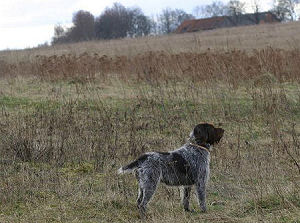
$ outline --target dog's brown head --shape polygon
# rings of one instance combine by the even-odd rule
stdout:
[[[206,123],[202,123],[195,126],[194,130],[192,131],[190,135],[190,139],[196,142],[198,145],[207,144],[207,143],[211,145],[218,143],[220,143],[219,142],[223,136],[224,132],[224,129],[215,127],[211,124]]]

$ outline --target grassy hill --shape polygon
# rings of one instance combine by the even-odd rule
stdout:
[[[0,51],[0,59],[13,57],[15,59],[16,52],[18,59],[23,59],[35,55],[59,55],[67,53],[75,53],[79,54],[85,52],[96,53],[109,56],[118,56],[122,55],[129,56],[149,51],[156,51],[163,50],[171,53],[186,52],[193,52],[206,51],[208,48],[217,50],[229,50],[233,49],[248,50],[265,48],[269,46],[271,47],[290,50],[291,49],[299,48],[300,32],[300,22],[288,22],[290,23],[269,24],[219,29],[209,31],[180,34],[174,34],[163,36],[156,36],[133,39],[110,40],[104,41],[95,41],[79,43],[58,45],[53,47],[45,47],[38,49],[32,49],[13,51]]]
[[[299,22],[292,23],[243,27],[177,35],[119,40],[90,42],[16,51],[0,51],[0,222],[141,222],[136,208],[137,184],[133,175],[120,176],[115,172],[118,168],[148,151],[166,151],[176,149],[184,143],[194,125],[201,122],[210,122],[225,129],[225,135],[220,144],[216,146],[211,154],[211,174],[207,193],[208,213],[200,213],[195,196],[191,200],[194,213],[185,213],[180,204],[179,189],[160,185],[149,207],[147,222],[300,222],[300,132],[299,37]]]

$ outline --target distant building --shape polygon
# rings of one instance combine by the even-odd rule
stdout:
[[[191,20],[187,20],[182,23],[176,30],[175,33],[195,32],[197,31],[210,30],[220,28],[232,27],[237,26],[253,25],[257,24],[270,23],[281,22],[273,13],[269,12],[262,12],[260,13],[248,14],[244,14],[236,16],[224,16],[208,18]]]

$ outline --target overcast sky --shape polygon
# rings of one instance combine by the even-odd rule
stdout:
[[[104,9],[111,6],[117,0],[0,0],[0,50],[9,48],[12,49],[17,49],[36,46],[47,41],[50,42],[54,32],[54,25],[58,24],[67,25],[71,25],[72,15],[74,12],[82,9],[89,11],[95,16],[99,16]],[[160,13],[162,9],[169,7],[173,9],[176,8],[182,9],[192,14],[194,7],[212,3],[214,0],[153,0],[149,1],[127,0],[119,0],[118,2],[127,7],[136,6],[140,7],[146,15],[151,16],[151,15],[155,16]],[[272,0],[261,0],[261,5],[263,10],[267,10],[270,8]],[[249,10],[251,10],[251,3],[255,0],[245,0]],[[227,2],[226,0],[222,2]]]

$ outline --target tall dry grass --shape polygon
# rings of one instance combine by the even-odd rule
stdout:
[[[14,91],[11,87],[5,91],[6,99],[1,98],[2,115],[0,120],[1,176],[1,221],[12,222],[17,221],[26,222],[30,221],[41,222],[46,219],[55,221],[128,222],[139,221],[138,213],[135,208],[136,187],[134,176],[122,177],[116,175],[116,169],[147,151],[167,151],[178,147],[183,144],[194,124],[203,121],[209,121],[226,128],[226,134],[222,142],[212,151],[211,176],[208,193],[208,214],[187,215],[181,210],[178,190],[161,185],[149,209],[149,221],[174,222],[185,221],[195,222],[203,220],[217,222],[255,222],[261,220],[275,222],[276,218],[296,221],[299,217],[299,131],[299,100],[300,92],[296,85],[277,82],[274,76],[266,75],[248,84],[233,88],[229,84],[210,82],[199,84],[190,81],[161,83],[155,85],[142,82],[135,84],[120,81],[111,83],[109,88],[98,83],[82,84],[75,82],[68,83],[64,88],[71,84],[76,90],[77,94],[68,96],[68,90],[60,95],[53,91],[53,87],[59,83],[49,82],[49,89],[43,93],[48,94],[49,100],[39,100],[13,102],[27,91],[13,97],[8,94]],[[27,82],[33,87],[41,82],[36,79]],[[16,83],[9,83],[17,89],[23,88]],[[197,206],[193,198],[192,206],[197,210]]]
[[[0,76],[16,76],[21,73],[27,76],[34,75],[46,80],[55,80],[72,79],[76,78],[80,81],[88,81],[97,77],[104,80],[108,78],[113,74],[117,74],[119,78],[123,80],[150,81],[163,81],[174,80],[181,81],[187,78],[194,81],[202,81],[211,79],[220,80],[233,84],[237,83],[241,80],[250,80],[254,78],[268,73],[272,75],[280,81],[288,81],[299,80],[300,75],[299,70],[300,51],[297,49],[290,51],[270,48],[259,50],[254,50],[249,54],[244,51],[236,50],[225,52],[185,53],[172,54],[162,51],[151,51],[131,57],[121,56],[111,57],[85,53],[78,56],[70,54],[66,54],[59,56],[37,56],[30,62],[8,63],[2,60],[0,72]]]
[[[0,222],[140,222],[135,205],[137,186],[133,176],[120,177],[115,173],[119,167],[147,151],[169,151],[181,146],[196,123],[207,121],[223,127],[226,132],[222,142],[212,151],[211,168],[211,177],[208,190],[208,213],[186,213],[181,209],[178,189],[161,185],[149,207],[148,222],[197,222],[201,221],[220,222],[299,222],[300,204],[300,146],[299,142],[300,126],[300,95],[298,66],[299,50],[268,48],[246,52],[242,50],[197,52],[143,51],[128,55],[105,56],[89,52],[82,54],[43,55],[40,51],[26,61],[6,59],[1,61],[0,74]],[[192,207],[198,211],[196,200],[192,198]]]

